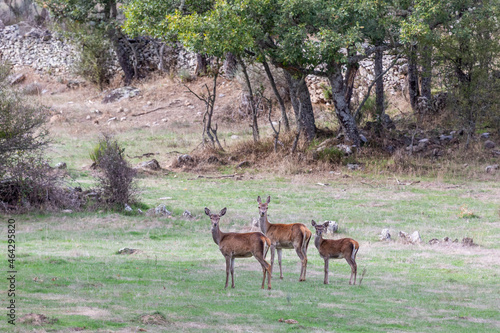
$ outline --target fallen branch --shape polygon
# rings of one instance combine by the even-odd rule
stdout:
[[[239,175],[233,174],[235,175],[231,175],[215,176],[208,176],[198,175],[197,178],[191,178],[188,180],[193,180],[202,178],[209,179],[218,179],[233,178]]]
[[[164,109],[167,107],[165,106],[161,106],[163,107],[159,107],[153,110],[149,111],[136,114],[132,114],[132,117],[136,117],[144,115],[155,112],[159,110]]]

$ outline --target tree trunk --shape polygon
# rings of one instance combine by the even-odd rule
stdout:
[[[197,54],[197,65],[195,71],[195,75],[198,76],[203,75],[207,73],[207,69],[208,63],[206,55],[198,53]]]
[[[423,62],[422,66],[421,83],[421,95],[427,99],[428,104],[429,106],[431,101],[432,95],[431,91],[432,75],[432,47],[427,45],[426,44],[423,48],[422,58]]]
[[[332,70],[328,77],[332,90],[333,99],[335,107],[335,111],[338,119],[341,124],[346,136],[354,146],[360,147],[360,143],[359,132],[354,118],[350,112],[349,101],[346,100],[346,90],[344,84],[344,79],[342,75],[342,69],[340,64],[331,64]]]
[[[377,131],[380,134],[383,128],[382,124],[384,112],[384,92],[383,75],[382,77],[383,69],[383,51],[378,50],[375,52],[374,67],[375,77],[379,79],[376,80],[376,105],[377,127]]]
[[[417,45],[410,45],[410,53],[408,59],[408,83],[410,103],[413,111],[417,111],[417,100],[419,96],[418,72],[417,63]]]
[[[242,68],[242,71],[244,75],[248,90],[249,94],[250,103],[252,114],[252,130],[254,142],[258,142],[260,139],[260,135],[258,126],[257,115],[257,110],[255,104],[254,97],[250,80],[248,74],[246,66],[243,60],[244,59],[238,58],[238,60]]]
[[[286,107],[284,102],[280,95],[275,82],[271,71],[267,62],[264,57],[263,63],[262,62],[269,80],[271,86],[276,98],[277,99],[281,109],[281,116],[283,123],[286,132],[290,131],[290,127],[288,119],[286,112]]]
[[[298,101],[296,93],[291,74],[284,69],[283,68],[283,72],[289,89],[289,97],[291,101],[292,107],[294,111],[294,114],[297,127],[299,127],[299,117],[300,119],[299,112],[299,101]]]
[[[312,104],[309,91],[304,76],[300,79],[296,78],[290,73],[288,73],[287,81],[289,85],[290,95],[296,116],[297,120],[297,127],[303,130],[306,136],[308,142],[312,141],[316,135],[316,130],[315,121]]]
[[[345,98],[350,104],[350,100],[351,102],[354,87],[354,83],[359,67],[359,63],[355,63],[357,64],[349,65],[346,72],[346,89]]]
[[[129,58],[130,50],[127,49],[126,45],[128,44],[127,41],[121,39],[127,38],[120,31],[114,28],[110,28],[108,32],[110,40],[111,40],[121,68],[124,74],[124,84],[129,86],[134,76],[134,69]]]
[[[233,78],[237,70],[237,60],[235,56],[231,53],[229,51],[226,55],[223,66],[223,69],[226,77],[231,78]]]

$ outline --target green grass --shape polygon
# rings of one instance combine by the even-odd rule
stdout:
[[[343,332],[500,332],[500,284],[500,224],[499,220],[500,188],[497,183],[463,183],[458,187],[436,186],[429,182],[404,187],[382,182],[369,186],[349,180],[259,177],[253,180],[213,179],[198,179],[195,174],[141,177],[142,201],[151,208],[163,202],[174,214],[172,218],[162,218],[104,213],[81,213],[46,215],[35,214],[16,216],[17,315],[22,316],[29,313],[42,314],[54,320],[42,326],[45,331],[67,331],[85,327],[86,331],[136,331],[141,327],[149,332],[178,331],[212,332],[216,331],[289,332],[334,331]],[[221,220],[221,230],[237,231],[248,225],[258,212],[256,197],[270,195],[269,216],[270,222],[302,222],[312,229],[310,221],[336,220],[341,227],[335,238],[351,237],[361,242],[358,257],[358,282],[365,268],[366,272],[361,285],[348,286],[350,268],[344,260],[331,260],[330,265],[330,285],[323,285],[323,263],[312,241],[309,247],[307,281],[299,283],[300,263],[293,250],[283,250],[284,280],[273,278],[271,291],[260,289],[262,274],[260,266],[254,258],[236,260],[235,278],[236,288],[224,290],[225,262],[210,234],[210,222],[203,212],[205,206],[216,211],[227,206],[228,212]],[[387,227],[396,240],[399,229],[408,232],[419,231],[424,242],[420,245],[405,245],[396,241],[388,243],[378,241],[380,230]],[[472,237],[479,247],[428,245],[429,239]],[[28,332],[41,327],[18,323],[14,329],[4,319],[0,321],[0,331]],[[141,316],[162,313],[166,321],[159,325],[142,323]],[[480,217],[467,219],[459,216],[463,204]],[[115,254],[122,247],[139,249],[141,253],[130,255]],[[4,236],[0,246],[0,259],[6,264],[7,244]],[[186,208],[196,217],[192,220],[182,219],[182,213]],[[279,322],[280,318],[298,320],[298,325]],[[319,181],[331,183],[327,188],[314,184]],[[1,235],[6,235],[6,223],[1,223]],[[279,276],[277,261],[273,277]]]

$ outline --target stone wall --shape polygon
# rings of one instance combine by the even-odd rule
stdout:
[[[7,60],[13,64],[14,69],[28,66],[40,72],[56,75],[63,74],[70,74],[73,65],[78,56],[71,44],[67,43],[61,35],[45,29],[35,28],[24,22],[8,26],[3,26],[0,21],[0,58]],[[160,63],[165,71],[173,69],[178,71],[183,69],[193,73],[196,67],[196,55],[187,51],[179,46],[175,47],[167,46],[155,40],[141,37],[130,41],[129,47],[135,48],[138,57],[137,62],[139,72],[143,74],[160,69]],[[384,82],[387,94],[392,95],[405,90],[406,82],[407,67],[405,59],[401,59],[384,75]],[[360,64],[359,72],[355,82],[355,94],[353,98],[355,102],[362,100],[370,84],[374,78],[374,68],[372,59],[365,59]],[[330,103],[325,97],[324,91],[329,85],[327,79],[313,76],[309,76],[307,80],[310,90],[312,103]],[[385,56],[383,61],[385,69],[391,64],[394,58],[393,56]],[[117,60],[112,70],[119,74],[119,68]],[[164,59],[160,62],[160,57]]]

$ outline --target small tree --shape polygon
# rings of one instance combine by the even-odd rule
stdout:
[[[99,140],[96,150],[91,153],[96,158],[95,162],[97,166],[98,172],[97,178],[98,182],[98,189],[100,190],[102,202],[108,208],[120,210],[127,204],[131,204],[136,202],[137,186],[134,180],[136,173],[134,169],[130,167],[123,155],[124,150],[119,145],[117,141],[108,135],[103,135]]]

